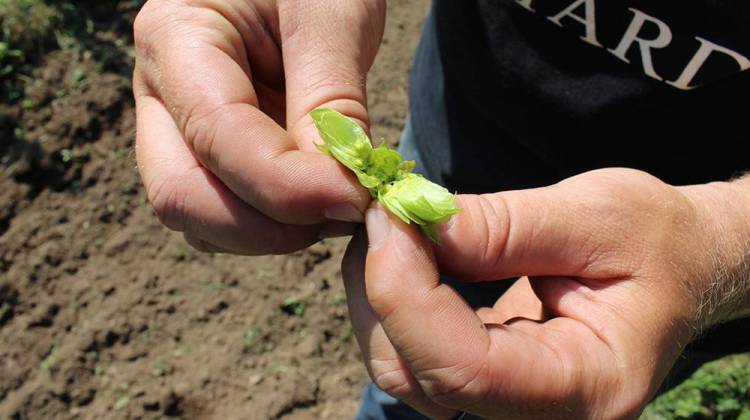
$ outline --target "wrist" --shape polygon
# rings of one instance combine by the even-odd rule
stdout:
[[[719,323],[750,315],[750,176],[729,182],[718,182],[677,188],[693,203],[699,222],[696,228],[699,234],[691,236],[698,239],[695,247],[698,251],[698,257],[705,269],[698,272],[704,273],[692,285],[697,302],[696,315],[699,328],[706,328]]]

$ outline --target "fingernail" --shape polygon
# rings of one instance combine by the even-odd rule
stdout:
[[[374,248],[380,245],[387,237],[390,231],[391,225],[387,215],[380,208],[372,208],[366,211],[366,225],[369,244],[370,248]]]
[[[323,224],[319,232],[319,239],[326,239],[342,237],[349,236],[353,235],[357,227],[357,225],[351,223],[334,221]]]
[[[453,215],[447,222],[442,225],[442,232],[447,233],[452,229],[456,222],[458,215]]]
[[[328,208],[324,210],[324,217],[333,220],[343,221],[345,222],[362,223],[364,220],[362,213],[354,206],[351,204],[345,203],[343,204],[339,204]]]

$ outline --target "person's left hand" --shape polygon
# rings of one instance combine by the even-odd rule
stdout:
[[[442,231],[442,245],[434,247],[412,226],[405,225],[376,206],[367,213],[367,234],[354,237],[342,265],[352,323],[370,376],[378,387],[432,418],[452,418],[462,411],[490,418],[637,418],[698,328],[730,314],[728,306],[707,315],[701,295],[714,285],[720,231],[726,223],[711,211],[725,205],[720,185],[674,188],[641,171],[613,169],[587,173],[546,188],[478,196],[458,196],[462,212]],[[528,299],[531,288],[550,318],[544,321],[528,313],[536,298],[513,308],[501,299],[495,307],[472,310],[452,288],[439,282],[439,272],[474,282],[531,275],[527,292],[515,287],[513,293]]]

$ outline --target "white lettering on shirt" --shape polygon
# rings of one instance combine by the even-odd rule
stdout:
[[[665,49],[671,44],[673,37],[670,27],[663,21],[634,8],[628,8],[634,15],[619,43],[614,49],[607,49],[612,55],[627,63],[631,63],[627,56],[634,44],[638,44],[643,71],[648,76],[682,90],[690,90],[701,86],[692,84],[693,80],[711,56],[715,53],[724,55],[734,59],[739,66],[739,71],[744,71],[750,69],[750,59],[740,53],[697,36],[700,46],[675,81],[667,81],[658,74],[654,66],[653,55],[659,54],[654,50]],[[605,48],[599,41],[597,37],[595,8],[596,0],[574,0],[571,4],[555,15],[546,18],[559,27],[563,26],[562,20],[567,17],[584,25],[586,34],[579,38],[596,47]],[[646,38],[641,34],[643,29],[647,25],[653,25],[659,33],[654,37]],[[532,7],[532,0],[515,0],[515,3],[530,12],[537,13]],[[584,7],[583,15],[576,12],[580,7]]]
[[[628,8],[635,14],[621,41],[616,49],[608,49],[613,55],[627,63],[631,62],[625,56],[635,41],[639,44],[642,62],[644,71],[648,76],[661,81],[663,80],[656,72],[654,68],[651,53],[651,49],[659,49],[668,46],[672,39],[672,33],[669,27],[665,23],[638,10],[633,8]],[[659,32],[657,37],[653,39],[645,39],[638,36],[646,21],[651,22],[657,25]]]
[[[548,18],[552,22],[561,27],[563,26],[561,21],[564,17],[568,17],[584,25],[586,30],[586,35],[580,38],[590,44],[599,47],[603,47],[596,38],[596,28],[595,5],[594,0],[577,0],[568,7],[556,15]],[[584,17],[572,13],[577,9],[582,6],[585,8]]]
[[[518,4],[522,7],[530,11],[535,12],[535,11],[531,6],[531,4],[532,0],[516,0],[517,4]]]
[[[744,56],[734,51],[716,44],[700,37],[695,37],[701,44],[698,50],[683,71],[677,80],[673,81],[667,81],[666,83],[683,90],[691,90],[701,85],[690,86],[698,72],[713,52],[717,52],[725,54],[735,60],[739,65],[740,71],[744,71],[750,68],[750,60]]]

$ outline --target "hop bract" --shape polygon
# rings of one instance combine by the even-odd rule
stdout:
[[[460,211],[455,205],[455,195],[443,187],[432,182],[416,174],[408,174],[405,178],[386,189],[378,198],[380,202],[406,223],[414,222],[421,225],[445,223],[454,215]]]
[[[460,211],[455,205],[455,196],[443,187],[431,182],[420,175],[411,173],[416,165],[414,161],[405,161],[397,151],[389,149],[384,145],[373,149],[365,132],[355,121],[333,110],[322,108],[310,113],[324,142],[317,147],[323,152],[335,158],[356,174],[360,183],[369,190],[372,196],[377,199],[390,211],[406,223],[415,222],[432,241],[439,242],[438,224],[445,222]]]
[[[348,168],[354,171],[362,171],[368,163],[372,152],[372,147],[368,137],[362,128],[354,121],[333,110],[323,108],[314,110],[310,113],[325,144],[317,146],[319,150],[334,157]]]

